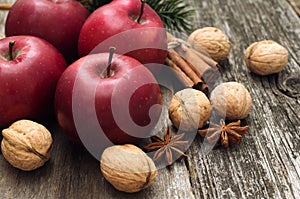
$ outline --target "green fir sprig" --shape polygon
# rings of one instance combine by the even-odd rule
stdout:
[[[188,3],[187,3],[183,0],[147,0],[147,4],[151,7],[157,12],[164,24],[166,28],[170,30],[175,31],[191,32],[192,29],[191,18],[195,12]],[[99,7],[111,2],[113,0],[77,0],[81,3],[87,8],[90,13],[91,13]]]
[[[155,0],[147,0],[147,3],[156,11],[167,28],[174,31],[182,31],[191,32],[192,28],[191,19],[195,12],[188,3],[187,3],[183,0],[163,0],[159,1]]]

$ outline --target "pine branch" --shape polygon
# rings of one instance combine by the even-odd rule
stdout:
[[[187,32],[190,33],[192,30],[191,18],[195,12],[192,8],[191,10],[189,3],[188,5],[184,0],[162,0],[158,2],[157,0],[147,0],[147,2],[158,14],[167,28],[171,30]]]
[[[164,24],[166,28],[175,31],[181,31],[190,33],[192,30],[191,18],[194,14],[194,10],[183,0],[147,0],[147,4],[151,7],[157,12]],[[81,3],[88,9],[90,13],[97,9],[97,8],[110,2],[112,1],[110,0],[77,0]]]

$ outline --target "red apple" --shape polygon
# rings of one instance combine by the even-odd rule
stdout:
[[[55,97],[55,107],[57,119],[64,132],[71,138],[78,142],[81,138],[81,142],[86,146],[98,149],[110,143],[120,144],[125,143],[133,143],[149,135],[158,122],[161,112],[162,97],[160,87],[152,74],[146,67],[136,60],[130,57],[122,55],[114,55],[111,64],[111,73],[106,77],[109,55],[108,53],[100,53],[86,56],[78,60],[68,67],[59,80]]]
[[[7,36],[18,35],[31,35],[40,37],[50,42],[58,49],[59,49],[69,63],[73,61],[77,58],[77,45],[79,33],[82,26],[89,14],[85,7],[75,0],[17,0],[16,2],[10,10],[8,14],[5,26],[5,33]]]
[[[60,52],[52,45],[46,41],[37,37],[29,36],[12,36],[0,40],[0,112],[0,126],[4,127],[19,119],[26,118],[41,121],[41,119],[45,118],[54,113],[53,105],[55,90],[58,79],[66,67],[66,64],[64,59]]]
[[[163,64],[166,57],[167,42],[166,37],[166,31],[160,18],[156,12],[149,6],[147,4],[141,3],[141,0],[115,0],[99,8],[92,13],[83,25],[79,35],[78,48],[79,56],[83,56],[91,53],[106,52],[108,47],[100,44],[110,38],[109,46],[114,46],[118,49],[116,53],[129,55],[144,64],[151,63],[156,63]],[[126,31],[126,34],[121,34]]]

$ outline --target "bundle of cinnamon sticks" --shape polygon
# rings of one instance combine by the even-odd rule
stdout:
[[[191,47],[185,42],[181,40],[176,38],[168,33],[168,52],[166,60],[166,64],[173,69],[174,72],[183,85],[188,88],[194,88],[198,90],[202,91],[206,94],[208,94],[208,88],[207,84],[212,85],[216,79],[218,75],[219,64],[203,52],[199,52],[195,50]]]

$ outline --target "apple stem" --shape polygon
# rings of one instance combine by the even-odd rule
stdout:
[[[16,41],[10,41],[9,44],[9,59],[12,60],[14,59],[13,54],[13,48],[15,44]]]
[[[141,6],[140,14],[137,20],[137,23],[139,23],[139,25],[144,12],[144,8],[145,6],[146,0],[141,0],[142,5]]]
[[[110,77],[111,75],[111,64],[114,53],[116,49],[115,47],[110,47],[109,52],[108,66],[106,72],[106,77]]]

